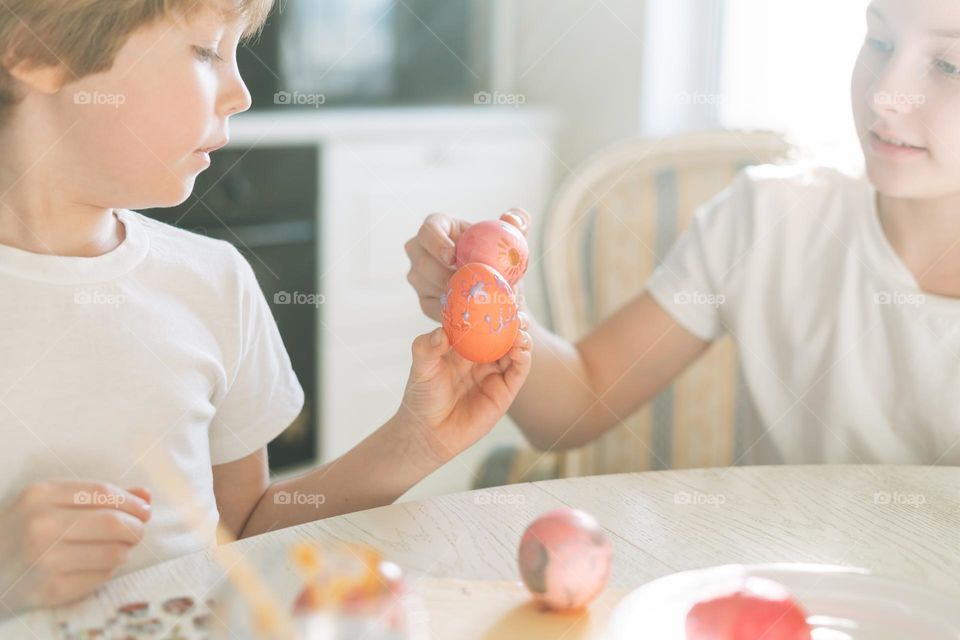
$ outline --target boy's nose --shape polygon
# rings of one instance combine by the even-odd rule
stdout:
[[[225,116],[228,116],[247,111],[252,105],[252,97],[246,85],[237,72],[229,84],[225,89],[221,99],[221,108]]]

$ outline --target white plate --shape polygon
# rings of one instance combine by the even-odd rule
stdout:
[[[960,603],[955,599],[931,589],[874,575],[865,570],[825,565],[801,564],[769,564],[765,565],[729,565],[674,574],[653,581],[627,595],[614,611],[609,628],[610,640],[646,638],[661,640],[685,640],[684,628],[687,612],[695,602],[711,597],[717,590],[746,576],[756,576],[771,579],[787,587],[808,613],[814,640],[960,640]]]

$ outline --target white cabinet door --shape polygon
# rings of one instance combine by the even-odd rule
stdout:
[[[321,456],[326,461],[339,456],[393,415],[399,404],[410,366],[410,345],[415,337],[437,326],[422,315],[415,294],[406,281],[408,263],[403,246],[430,212],[441,211],[471,220],[494,218],[513,205],[543,212],[551,184],[553,160],[549,143],[539,132],[485,136],[459,133],[446,135],[349,140],[325,146],[323,154],[321,267],[320,286],[325,295],[320,328],[321,362]]]

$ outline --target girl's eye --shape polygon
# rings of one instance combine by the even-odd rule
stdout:
[[[205,62],[209,62],[213,61],[222,62],[223,58],[213,49],[198,46],[194,46],[194,50],[199,60]]]
[[[892,52],[894,48],[892,44],[875,38],[868,37],[866,41],[867,46],[879,52],[884,54]]]
[[[943,60],[938,60],[934,63],[936,68],[946,75],[955,78],[960,78],[960,66],[948,62]]]

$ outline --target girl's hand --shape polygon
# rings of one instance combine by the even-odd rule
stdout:
[[[0,513],[0,529],[4,534],[0,541],[0,602],[11,611],[27,608],[55,606],[88,595],[112,576],[113,572],[127,561],[132,548],[142,540],[145,524],[150,518],[151,493],[143,487],[127,491],[107,483],[76,481],[51,481],[29,485],[6,510]]]
[[[476,364],[466,360],[453,350],[442,327],[417,338],[413,345],[413,365],[397,418],[423,443],[432,463],[443,464],[451,459],[486,435],[508,410],[530,372],[532,340],[527,332],[527,318],[521,313],[521,330],[510,352],[496,363]]]
[[[426,218],[417,235],[405,244],[405,249],[411,264],[407,279],[414,288],[419,298],[421,308],[426,315],[437,322],[441,322],[440,305],[440,297],[450,277],[455,272],[455,253],[456,243],[464,231],[471,226],[468,222],[454,218],[445,214],[432,214]],[[526,234],[531,222],[529,213],[520,209],[513,209],[509,211],[521,219],[521,226]]]

